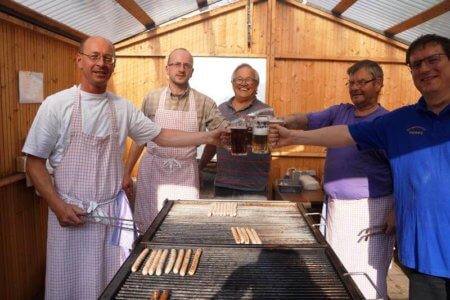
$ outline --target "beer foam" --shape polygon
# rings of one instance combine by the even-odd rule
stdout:
[[[253,128],[253,135],[268,135],[269,129],[270,128],[265,127],[267,128]]]

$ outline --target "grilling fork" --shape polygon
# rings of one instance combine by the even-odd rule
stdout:
[[[132,223],[128,225],[134,225],[134,224],[138,225],[142,225],[142,223],[131,219],[126,219],[113,217],[103,216],[98,216],[86,215],[82,217],[84,218],[91,219],[95,219],[93,220],[84,220],[88,223],[90,223],[94,224],[94,223],[107,226],[133,231],[136,230],[139,234],[143,234],[145,233],[141,231],[138,226],[129,227],[127,226],[122,226],[109,223],[111,222],[105,223],[104,223],[100,221],[95,221],[96,218],[97,219],[104,219],[110,221],[120,221]]]

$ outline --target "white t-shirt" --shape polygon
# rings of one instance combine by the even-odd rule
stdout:
[[[115,107],[119,131],[120,152],[123,153],[127,135],[140,145],[144,144],[152,140],[159,135],[161,130],[160,126],[154,123],[148,118],[132,103],[109,92],[101,94],[93,94],[81,91],[82,132],[97,136],[106,136],[110,134],[110,120],[107,96],[113,102]],[[76,100],[78,86],[74,87],[61,91],[46,98],[40,107],[31,127],[22,151],[25,153],[42,158],[48,158],[50,163],[53,168],[57,166],[62,159],[70,138],[70,123],[74,101]]]

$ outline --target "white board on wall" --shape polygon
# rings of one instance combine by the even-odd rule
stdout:
[[[218,105],[230,99],[234,94],[231,82],[231,77],[233,72],[237,66],[243,63],[247,63],[257,70],[260,77],[260,81],[257,92],[257,98],[261,101],[265,102],[266,69],[266,58],[230,57],[194,57],[194,72],[189,83],[191,87],[212,98]]]

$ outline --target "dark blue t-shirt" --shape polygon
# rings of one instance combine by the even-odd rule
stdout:
[[[372,122],[365,122],[349,126],[350,133],[360,149],[385,149],[390,162],[394,180],[394,188],[400,261],[406,266],[431,275],[450,278],[450,104],[438,115],[428,110],[425,101],[422,97],[416,105],[407,106],[380,117]]]

